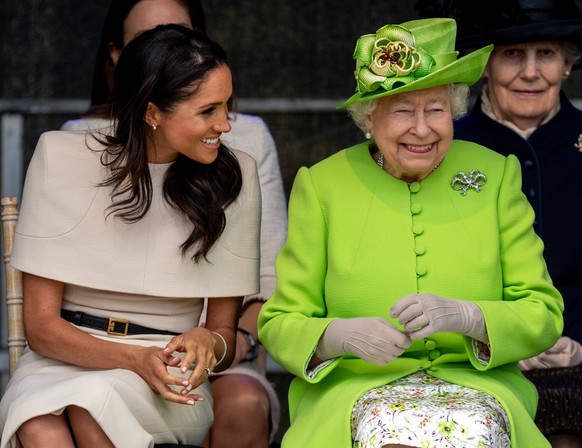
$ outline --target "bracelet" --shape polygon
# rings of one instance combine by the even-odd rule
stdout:
[[[248,331],[240,327],[236,330],[244,336],[246,340],[249,345],[249,350],[247,354],[243,360],[246,361],[253,361],[258,357],[260,344],[259,342],[255,340],[254,336]]]
[[[222,341],[224,345],[224,351],[222,357],[217,362],[215,366],[215,367],[219,365],[224,359],[226,355],[227,351],[227,344],[224,337],[220,334],[216,332],[211,332],[214,334],[218,336]]]

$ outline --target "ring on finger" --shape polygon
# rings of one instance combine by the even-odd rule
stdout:
[[[211,368],[207,367],[205,367],[205,371],[207,375],[209,375],[213,372]]]

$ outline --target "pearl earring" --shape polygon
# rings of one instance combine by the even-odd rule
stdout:
[[[365,134],[366,139],[368,139],[368,140],[372,138],[372,133],[369,131],[368,130]]]
[[[152,130],[155,131],[157,130],[157,125],[154,123],[152,123],[151,126]]]
[[[565,71],[564,75],[564,79],[568,78],[570,74],[570,71],[568,70],[566,71]]]

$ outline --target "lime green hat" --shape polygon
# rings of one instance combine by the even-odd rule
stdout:
[[[457,28],[455,20],[447,18],[431,18],[411,21],[398,25],[385,25],[375,33],[362,36],[357,41],[353,56],[356,61],[355,77],[357,82],[356,93],[336,108],[342,108],[357,103],[395,94],[455,83],[475,84],[481,77],[494,45],[488,45],[457,59],[458,53],[455,49],[456,32]]]

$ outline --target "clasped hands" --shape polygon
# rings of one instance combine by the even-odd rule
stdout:
[[[206,381],[209,374],[216,365],[216,359],[214,353],[214,337],[211,331],[201,327],[197,327],[189,331],[173,337],[165,348],[153,347],[137,347],[134,356],[135,371],[144,379],[153,390],[169,401],[181,404],[192,405],[197,401],[203,401],[204,397],[198,394],[190,394],[191,391]],[[189,376],[176,376],[171,374],[168,367],[176,367],[184,375],[191,369]],[[177,353],[183,353],[183,356],[176,356]]]
[[[315,354],[321,360],[331,359],[350,353],[372,364],[382,365],[391,362],[403,353],[411,345],[412,340],[426,338],[436,332],[456,332],[484,342],[488,341],[483,315],[479,307],[473,302],[449,299],[432,294],[410,294],[401,299],[390,309],[390,316],[398,320],[404,327],[402,331],[382,317],[366,317],[337,319],[329,324],[319,342]]]

